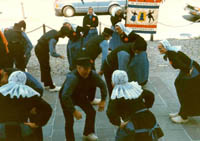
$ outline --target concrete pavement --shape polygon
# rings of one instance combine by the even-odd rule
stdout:
[[[173,84],[178,72],[174,70],[165,62],[161,59],[162,57],[157,53],[155,48],[151,48],[152,44],[151,42],[148,48],[148,53],[150,64],[150,74],[149,81],[146,88],[154,92],[155,94],[155,102],[153,108],[150,110],[155,114],[158,121],[165,134],[161,141],[200,141],[200,117],[192,117],[188,123],[180,125],[181,124],[175,124],[171,122],[168,116],[168,112],[174,112],[178,111],[179,107],[179,103],[177,99],[176,92]],[[59,101],[58,97],[58,93],[51,93],[45,90],[43,98],[49,102],[54,110],[53,109],[53,114],[49,122],[44,128],[44,133],[45,141],[65,141],[64,128],[64,118]],[[110,124],[106,115],[105,111],[103,112],[97,112],[96,119],[96,133],[98,136],[100,141],[114,141],[116,127]],[[64,81],[66,72],[68,69],[67,60],[61,60],[52,58],[51,63],[53,80],[57,85],[61,85]],[[84,126],[85,118],[85,114],[83,114],[83,119],[77,121],[75,120],[74,128],[76,139],[76,141],[82,141],[82,134]],[[29,64],[28,68],[29,72],[35,76],[39,79],[39,66],[36,62],[34,54]],[[97,70],[99,70],[101,59],[101,57],[99,57],[96,62],[97,66]],[[63,52],[65,49],[63,45],[57,48],[59,52]],[[99,89],[95,96],[100,97]]]
[[[188,123],[180,125],[181,124],[175,124],[171,122],[168,116],[168,112],[174,112],[178,111],[179,107],[178,101],[171,80],[176,75],[172,72],[157,72],[153,71],[155,72],[151,72],[151,76],[149,81],[146,87],[149,90],[153,91],[155,94],[155,102],[153,108],[150,110],[155,114],[158,121],[165,134],[161,141],[200,141],[200,118],[196,117],[192,117]],[[44,94],[44,99],[46,99],[51,105],[54,110],[53,115],[50,120],[48,124],[44,127],[44,131],[45,141],[65,141],[64,128],[64,117],[60,105],[58,98],[58,93],[50,93],[46,90]],[[105,111],[103,112],[97,112],[96,119],[96,133],[99,138],[99,141],[114,141],[115,133],[117,128],[110,124],[106,115]],[[84,126],[85,114],[82,119],[78,121],[75,120],[74,129],[75,135],[77,141],[82,141],[82,134]],[[59,79],[63,79],[63,76],[59,76]],[[97,91],[97,97],[99,97],[99,91]],[[79,107],[79,109],[83,112]]]

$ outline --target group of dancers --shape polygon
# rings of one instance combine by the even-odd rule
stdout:
[[[13,26],[0,32],[0,95],[0,132],[0,140],[21,141],[22,139],[30,141],[43,140],[42,132],[42,128],[48,121],[52,114],[52,110],[49,104],[42,99],[43,92],[43,88],[52,92],[58,92],[61,105],[65,119],[65,135],[67,141],[75,141],[73,126],[75,117],[78,120],[82,118],[82,113],[74,106],[79,106],[86,114],[85,126],[83,134],[83,138],[90,140],[97,140],[98,138],[95,134],[95,121],[96,111],[93,106],[94,104],[98,105],[98,111],[103,111],[106,105],[106,98],[108,94],[109,100],[106,114],[111,123],[119,127],[115,137],[115,141],[156,141],[164,135],[154,115],[150,110],[154,102],[154,93],[146,89],[145,86],[148,82],[150,64],[148,60],[147,49],[147,43],[144,38],[133,31],[125,27],[122,20],[125,19],[124,13],[120,7],[116,7],[113,11],[111,18],[112,28],[104,28],[103,34],[98,34],[98,16],[93,12],[93,8],[89,7],[88,12],[83,19],[83,26],[74,25],[68,21],[65,21],[59,31],[55,30],[51,30],[40,37],[35,48],[35,53],[40,65],[41,79],[42,84],[29,73],[25,70],[30,56],[33,46],[25,33],[26,25],[25,21],[21,21]],[[181,70],[175,81],[175,85],[180,104],[181,106],[179,112],[169,114],[171,120],[176,123],[187,123],[189,116],[200,116],[199,94],[200,90],[198,86],[200,79],[200,68],[199,64],[180,51],[179,47],[173,46],[165,39],[158,44],[158,49],[160,54],[164,55],[164,60],[169,61],[173,68]],[[64,59],[64,56],[56,52],[56,45],[59,39],[65,37],[69,38],[66,49],[70,72],[67,73],[65,81],[61,87],[55,85],[51,77],[50,56]],[[100,71],[96,72],[95,61],[100,54],[102,54]],[[96,91],[96,87],[100,87],[101,99],[95,98]],[[100,76],[104,74],[105,82]]]

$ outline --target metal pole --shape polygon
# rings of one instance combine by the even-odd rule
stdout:
[[[127,18],[127,14],[128,10],[127,12],[128,4],[128,0],[126,0],[125,10],[125,14]],[[125,26],[127,22],[127,21],[125,18]]]
[[[150,37],[150,41],[151,41],[155,40],[153,38],[153,34],[151,34]]]
[[[44,23],[43,25],[43,34],[47,33],[46,32],[46,28]]]
[[[99,35],[103,34],[101,32],[101,30],[102,26],[101,28],[102,25],[100,21],[99,24]]]
[[[26,19],[24,9],[23,2],[21,2],[22,13],[23,19]]]

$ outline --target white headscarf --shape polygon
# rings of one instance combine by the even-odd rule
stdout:
[[[93,9],[93,13],[92,14],[93,16],[97,16],[95,13],[93,8],[91,7],[89,7],[88,10],[91,8]],[[87,12],[87,15],[89,15],[89,12]]]
[[[29,98],[35,96],[39,96],[41,95],[30,87],[26,85],[25,85],[27,78],[24,72],[20,71],[16,71],[14,72],[9,76],[8,80],[8,84],[4,85],[1,87],[0,88],[0,93],[5,96],[10,95],[10,97],[11,99],[15,97],[19,99],[20,97],[20,96],[24,98],[26,97]]]
[[[143,91],[140,85],[136,82],[132,81],[133,82],[128,82],[128,77],[126,72],[122,70],[117,70],[113,72],[112,77],[112,82],[114,85],[113,92],[112,90],[111,98],[112,100],[121,98],[128,99],[136,99],[140,96]]]
[[[173,51],[177,52],[181,50],[181,46],[171,46],[171,45],[168,40],[164,40],[160,41],[160,42],[167,51]]]
[[[133,31],[131,29],[127,28],[126,28],[124,24],[120,22],[118,22],[115,26],[117,25],[118,26],[121,28],[121,31],[122,29],[127,36]]]
[[[116,16],[115,15],[118,10],[122,10],[122,8],[118,6],[119,7],[114,7],[112,11],[112,16]]]

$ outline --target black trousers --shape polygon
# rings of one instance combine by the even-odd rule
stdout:
[[[40,48],[49,48],[44,46],[43,46],[39,44],[37,44],[35,48],[35,53],[38,59],[40,66],[41,76],[41,80],[44,84],[46,86],[54,87],[50,71],[51,71],[50,64],[49,60],[50,58],[48,50],[47,51]]]
[[[5,126],[5,138],[2,138],[0,135],[0,141],[43,141],[42,127],[36,128],[37,129],[32,129],[33,133],[30,135],[23,136],[24,132],[22,135],[22,131],[20,127],[20,126],[11,125],[9,126]]]
[[[78,106],[85,112],[86,116],[86,118],[84,130],[83,134],[86,135],[90,134],[95,132],[95,120],[96,112],[95,110],[90,103],[90,102],[87,97],[79,98],[81,97],[74,97],[73,99],[72,97],[73,104]],[[73,113],[69,112],[68,110],[64,109],[61,98],[60,96],[61,107],[62,107],[65,119],[65,132],[66,140],[69,141],[75,141],[73,126],[74,124],[74,120]]]
[[[12,65],[10,58],[10,54],[3,54],[1,51],[0,53],[0,68],[12,68],[13,67],[13,63]]]
[[[16,68],[21,70],[24,71],[26,66],[25,63],[25,58],[24,56],[25,52],[23,47],[17,45],[12,44],[8,45],[9,51],[8,59],[9,57],[8,65],[9,67],[13,67],[14,63],[16,67]]]
[[[39,141],[43,141],[43,134],[42,127],[39,127],[34,130],[35,140]]]
[[[109,94],[109,99],[111,96],[113,88],[112,83],[112,74],[114,71],[107,63],[106,61],[104,64],[104,75],[106,82]]]

